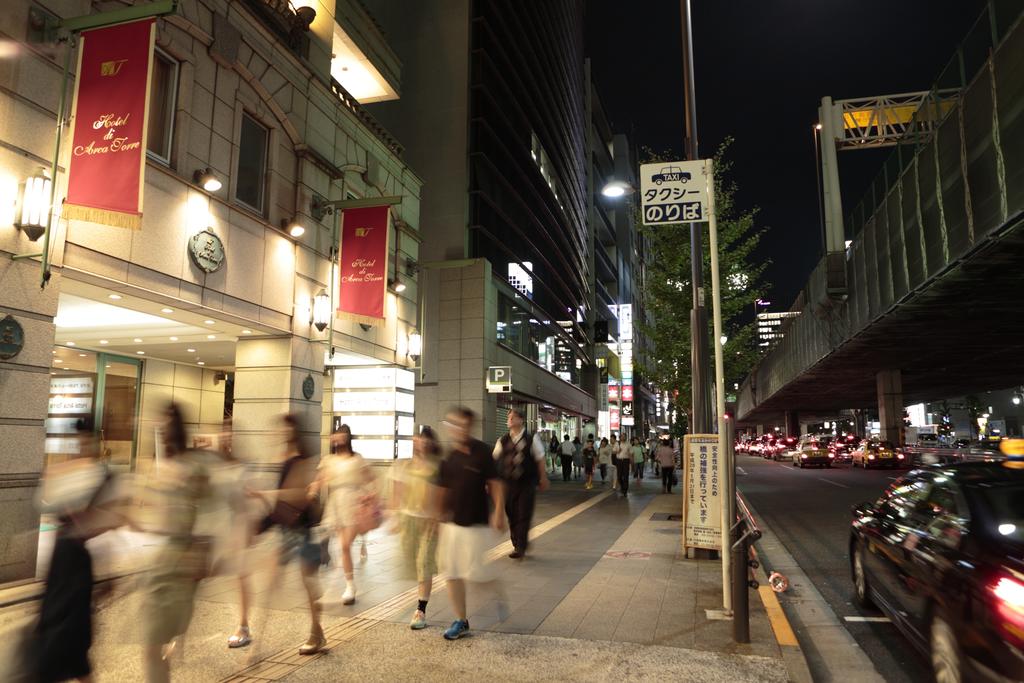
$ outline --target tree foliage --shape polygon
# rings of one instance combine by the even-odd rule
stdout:
[[[681,434],[685,429],[691,408],[690,316],[692,307],[689,224],[641,227],[649,237],[651,247],[647,270],[645,298],[649,321],[640,321],[652,343],[652,353],[643,371],[655,384],[677,397],[674,403],[676,433]],[[755,299],[764,296],[767,286],[763,279],[767,262],[756,260],[754,253],[766,230],[757,224],[758,210],[742,208],[737,201],[737,185],[730,179],[731,163],[727,156],[731,138],[724,141],[715,154],[714,177],[722,299],[723,334],[727,337],[724,352],[726,395],[735,394],[734,385],[743,380],[759,356],[753,310]],[[708,319],[708,347],[710,360],[715,362],[710,342],[713,333],[710,255],[707,227],[704,223],[703,250],[705,303]],[[666,155],[645,150],[645,164],[669,160]]]

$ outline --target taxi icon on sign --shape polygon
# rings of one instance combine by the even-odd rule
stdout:
[[[691,174],[687,172],[683,172],[681,168],[673,166],[667,166],[660,169],[660,172],[653,175],[652,180],[656,185],[660,185],[664,182],[680,182],[685,183],[691,179]]]

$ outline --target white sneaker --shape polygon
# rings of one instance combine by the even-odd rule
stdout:
[[[352,605],[355,601],[355,587],[353,582],[347,582],[345,590],[342,595],[342,604],[347,605]]]

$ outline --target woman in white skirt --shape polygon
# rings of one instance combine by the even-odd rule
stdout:
[[[355,603],[355,588],[351,548],[358,531],[356,524],[360,499],[374,482],[375,478],[368,464],[351,446],[351,430],[347,424],[341,424],[330,437],[330,453],[323,458],[320,465],[320,473],[314,488],[326,487],[326,500],[324,518],[322,523],[327,530],[337,534],[346,584],[342,597],[342,604],[349,605]]]

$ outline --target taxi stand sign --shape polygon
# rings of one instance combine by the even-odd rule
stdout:
[[[489,393],[511,393],[512,389],[511,374],[511,366],[492,366],[488,368],[486,387]]]
[[[692,161],[672,161],[644,164],[640,166],[640,191],[643,225],[661,225],[688,222],[703,222],[708,220],[709,208],[708,188],[712,177],[712,160],[696,160]]]
[[[682,461],[683,483],[682,523],[684,530],[684,547],[722,550],[722,501],[726,494],[723,490],[722,471],[724,464],[718,434],[694,434],[685,436]]]

